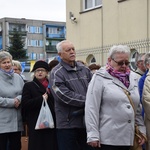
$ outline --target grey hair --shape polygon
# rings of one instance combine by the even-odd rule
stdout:
[[[146,68],[147,63],[148,64],[150,64],[150,53],[146,53],[148,54],[145,54],[144,64]]]
[[[145,58],[145,53],[139,53],[141,54],[137,53],[135,59],[135,64],[137,67],[139,61],[140,62],[141,61],[144,56]]]
[[[21,72],[22,70],[21,63],[17,60],[12,60],[12,65],[17,67]]]
[[[58,53],[62,51],[62,44],[70,42],[68,43],[72,43],[71,42],[67,40],[64,40],[60,42],[56,45],[56,48]]]
[[[128,46],[124,45],[115,45],[111,47],[108,55],[109,58],[114,58],[114,55],[117,53],[125,53],[129,55],[130,57],[130,48]]]
[[[4,60],[8,58],[11,60],[12,63],[12,55],[8,52],[4,51],[0,51],[0,63]]]

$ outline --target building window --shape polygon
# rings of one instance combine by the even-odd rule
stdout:
[[[32,26],[28,26],[28,31],[29,33],[33,33],[33,27]]]
[[[29,26],[27,28],[29,33],[42,33],[42,27]]]
[[[35,33],[40,33],[40,27],[35,27]]]
[[[48,27],[48,34],[58,34],[59,32],[60,31],[56,28],[54,28],[50,27],[49,29]]]
[[[51,45],[54,46],[55,46],[61,41],[51,41]]]
[[[28,46],[37,47],[43,47],[43,41],[41,40],[28,40]]]
[[[83,7],[84,5],[83,10],[93,9],[102,5],[102,0],[83,0]]]
[[[35,46],[38,47],[40,46],[40,41],[39,40],[35,40]]]
[[[28,46],[32,46],[32,44],[31,40],[28,40]]]

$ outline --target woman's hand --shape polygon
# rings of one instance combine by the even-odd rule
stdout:
[[[48,98],[48,94],[46,93],[42,95],[45,100],[49,99]]]
[[[15,108],[18,108],[20,105],[20,101],[16,98],[14,98],[14,102]]]
[[[143,136],[143,138],[138,140],[139,145],[143,145],[146,141],[146,140]]]
[[[89,145],[93,147],[100,147],[100,142],[98,141],[91,141],[93,142],[88,142],[88,146]]]

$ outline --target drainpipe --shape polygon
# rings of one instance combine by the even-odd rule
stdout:
[[[101,59],[102,65],[101,66],[105,65],[104,64],[103,60],[104,62],[103,55],[104,57],[103,50],[103,7],[102,5],[101,14],[101,27],[102,25],[101,30],[101,38],[102,36],[101,40],[102,46],[101,45],[102,51]]]
[[[146,52],[149,52],[149,0],[147,0],[147,40],[146,38],[147,42],[147,47]]]

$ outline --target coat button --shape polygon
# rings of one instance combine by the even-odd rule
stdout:
[[[131,123],[131,120],[128,120],[128,123]]]
[[[130,109],[130,105],[128,105],[127,108]]]

